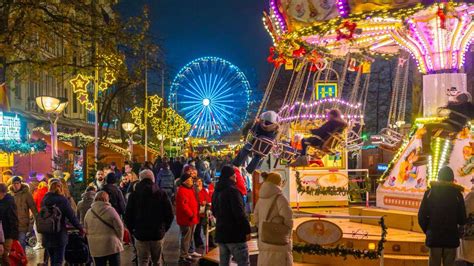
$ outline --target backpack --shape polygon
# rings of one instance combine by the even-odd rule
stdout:
[[[86,264],[91,262],[91,259],[87,242],[84,237],[83,237],[78,233],[75,232],[68,235],[68,242],[65,249],[65,259],[68,264]]]
[[[51,206],[43,206],[37,216],[36,222],[37,224],[37,231],[42,234],[48,234],[57,233],[61,231],[61,223],[62,213],[60,209],[55,205]]]

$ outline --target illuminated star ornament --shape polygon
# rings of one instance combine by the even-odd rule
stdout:
[[[93,94],[94,87],[90,85],[94,82],[94,77],[89,75],[85,75],[80,73],[78,75],[70,80],[69,81],[72,87],[73,91],[77,96],[77,100],[89,111],[95,110],[94,109],[93,99],[89,99],[89,94]],[[102,74],[102,78],[98,82],[98,88],[99,92],[105,92],[116,80],[116,69],[124,62],[115,55],[110,56],[102,55],[98,57],[103,61],[104,65],[103,67],[99,67],[99,70]]]
[[[157,95],[151,95],[153,96],[148,96],[149,105],[149,109],[145,114],[145,112],[144,108],[140,107],[134,107],[130,112],[131,116],[134,121],[135,124],[142,130],[144,130],[146,126],[144,122],[143,116],[146,115],[147,117],[151,117],[155,116],[158,112],[160,107],[162,106],[163,100],[162,98]],[[149,121],[152,122],[153,120]]]

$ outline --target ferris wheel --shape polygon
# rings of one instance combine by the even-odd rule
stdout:
[[[169,97],[169,101],[172,105],[192,126],[188,136],[204,138],[209,138],[238,131],[246,120],[250,103],[250,97],[251,89],[248,81],[245,75],[233,64],[223,59],[216,57],[201,57],[190,62],[181,69],[176,76],[172,84]]]

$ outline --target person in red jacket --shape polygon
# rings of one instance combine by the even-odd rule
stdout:
[[[192,176],[188,173],[184,173],[180,178],[180,185],[177,191],[176,198],[176,216],[177,224],[179,225],[181,234],[180,241],[180,261],[183,262],[193,260],[189,253],[189,249],[194,231],[195,227],[199,222],[198,203],[195,192],[193,188],[193,180]]]
[[[199,224],[196,226],[194,234],[194,239],[195,247],[202,247],[204,244],[204,238],[202,234],[200,233],[205,232],[206,221],[207,221],[206,217],[206,213],[211,203],[211,199],[207,190],[203,185],[203,180],[199,178],[198,180],[197,178],[196,184],[198,192],[199,204]]]
[[[236,186],[242,196],[245,197],[247,194],[246,184],[245,180],[240,171],[238,167],[234,167],[234,171],[236,178]]]
[[[39,183],[37,188],[34,192],[33,195],[33,199],[37,208],[38,212],[40,211],[41,207],[41,202],[48,191],[48,187],[47,182],[45,182],[44,180]]]

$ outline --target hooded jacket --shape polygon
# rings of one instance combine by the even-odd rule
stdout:
[[[189,188],[183,184],[179,186],[176,195],[176,214],[177,224],[181,226],[190,226],[195,225],[199,223],[198,204],[197,198],[195,193],[194,186]]]
[[[19,232],[28,232],[30,223],[30,211],[32,212],[35,219],[38,213],[38,211],[32,196],[30,192],[29,187],[27,184],[22,183],[19,190],[15,192],[12,185],[9,186],[9,192],[14,198],[17,209],[17,213],[19,222]]]
[[[81,224],[84,224],[84,219],[87,212],[91,207],[91,206],[94,201],[94,199],[96,192],[92,191],[90,191],[83,193],[81,196],[82,200],[80,201],[79,202],[77,206],[77,216],[80,221]]]
[[[216,243],[241,243],[246,242],[246,237],[250,232],[250,225],[246,215],[242,196],[233,181],[228,178],[221,178],[217,184],[213,195],[211,208],[216,220]]]
[[[459,245],[459,234],[458,227],[465,224],[466,218],[464,199],[461,192],[464,188],[451,182],[441,181],[435,181],[431,183],[431,188],[426,191],[422,200],[418,214],[418,220],[419,224],[426,236],[426,246],[433,248],[457,248]]]
[[[84,224],[87,234],[87,239],[92,257],[101,257],[119,253],[124,250],[122,242],[124,231],[124,227],[120,217],[110,203],[101,201],[93,202],[90,209],[86,214],[84,220]],[[107,225],[98,218],[96,216],[91,210],[92,210],[102,219],[114,228],[112,228]]]
[[[46,183],[47,182],[41,181],[36,190],[34,191],[33,195],[33,199],[35,203],[36,207],[39,213],[41,206],[41,202],[48,191],[48,187]]]
[[[165,192],[157,187],[152,180],[145,178],[135,185],[135,191],[130,194],[126,208],[124,219],[126,226],[135,238],[141,241],[154,241],[161,240],[169,229],[174,218],[171,202]]]
[[[125,200],[122,192],[119,188],[115,183],[116,182],[114,173],[109,173],[106,178],[106,182],[107,184],[103,186],[101,190],[102,190],[108,193],[109,197],[109,201],[112,206],[116,210],[119,215],[123,215],[125,211]]]
[[[18,226],[18,220],[15,201],[12,195],[6,194],[4,198],[0,200],[0,219],[1,221],[5,239],[18,239],[18,233],[19,235]]]
[[[281,188],[274,184],[269,182],[264,182],[261,186],[259,192],[259,198],[254,210],[254,221],[258,228],[262,229],[262,224],[266,219],[272,205],[276,197],[276,205],[273,211],[270,215],[270,219],[273,217],[278,215],[283,217],[284,219],[283,223],[290,228],[293,228],[293,220],[292,216],[293,214],[291,208],[287,199],[283,196]],[[290,239],[290,243],[283,246],[274,245],[263,243],[259,236],[258,243],[259,254],[258,259],[258,265],[264,266],[267,265],[292,265],[293,260],[292,253],[292,247],[291,236]]]

